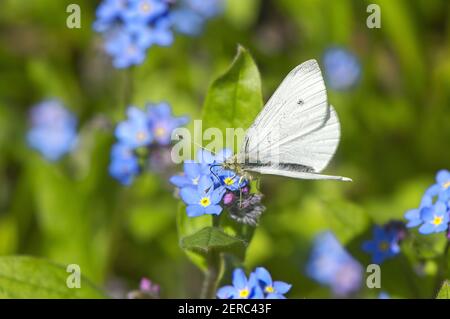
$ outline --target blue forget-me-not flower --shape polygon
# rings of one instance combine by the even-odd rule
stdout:
[[[291,286],[290,284],[280,281],[273,281],[269,272],[264,267],[258,267],[247,278],[244,271],[239,268],[235,269],[232,276],[232,285],[228,285],[218,289],[216,294],[218,298],[223,299],[286,299],[284,295],[290,290]]]
[[[428,234],[442,232],[446,231],[449,227],[450,209],[450,172],[447,170],[439,170],[436,175],[436,183],[430,186],[425,192],[422,198],[419,208],[408,210],[404,216],[408,221],[407,226],[410,228],[420,226],[418,231],[422,234]]]
[[[118,143],[113,146],[111,152],[111,161],[109,167],[109,171],[110,175],[119,181],[124,185],[130,185],[134,179],[136,175],[138,175],[140,169],[138,159],[129,146],[122,144]]]
[[[73,150],[77,142],[77,121],[74,115],[66,109],[60,101],[54,100],[47,100],[36,105],[31,109],[30,116],[31,126],[27,134],[27,140],[30,147],[38,151],[47,159],[53,161],[57,160],[67,153]]]
[[[438,201],[432,206],[423,208],[420,212],[420,216],[423,221],[423,225],[418,229],[421,234],[427,234],[443,232],[448,229],[449,219],[449,212],[448,207],[444,202]]]
[[[257,267],[254,272],[258,281],[258,282],[262,289],[267,299],[287,299],[284,295],[291,289],[292,285],[282,281],[273,281],[271,276],[267,269],[263,267]]]
[[[172,131],[188,122],[188,117],[173,117],[171,107],[165,102],[157,104],[147,104],[146,110],[133,106],[128,107],[127,112],[127,119],[119,123],[115,130],[115,135],[117,139],[117,143],[113,146],[111,153],[111,160],[109,168],[110,175],[118,180],[125,185],[130,185],[136,175],[143,171],[142,164],[152,160],[152,154],[156,152],[159,154],[166,148],[170,146]],[[150,162],[150,168],[162,167],[161,162],[154,165]],[[156,156],[157,160],[160,161],[160,157]]]
[[[200,32],[206,19],[210,18],[219,13],[222,7],[222,0],[203,0],[199,1],[191,0],[174,1],[164,0],[102,0],[96,11],[96,19],[93,25],[94,30],[103,34],[105,41],[105,52],[112,57],[114,68],[126,68],[143,63],[147,54],[147,50],[154,45],[163,46],[170,46],[174,39],[172,28],[184,34],[196,35]]]
[[[220,214],[223,209],[222,204],[227,206],[231,217],[239,222],[247,224],[255,225],[264,208],[260,203],[262,197],[255,194],[249,194],[249,190],[247,186],[248,182],[240,177],[235,172],[223,169],[221,165],[224,161],[232,155],[232,151],[228,149],[224,149],[220,151],[215,155],[206,150],[202,149],[197,152],[197,161],[186,160],[183,167],[184,169],[183,173],[171,177],[170,182],[179,188],[182,200],[188,205],[187,212],[190,217],[199,216],[205,214]],[[211,208],[201,207],[207,205],[208,207],[211,203],[206,198],[204,203],[199,204],[200,196],[205,193],[205,189],[214,194],[220,194],[220,197],[214,197],[216,205]],[[199,184],[202,180],[207,182],[207,187]],[[236,202],[239,197],[239,203]],[[223,198],[227,194],[226,199]]]
[[[255,274],[253,273],[250,274],[249,278],[246,277],[245,273],[242,269],[238,268],[233,271],[232,281],[232,285],[225,286],[218,289],[217,293],[217,297],[221,299],[263,299],[264,297],[262,290],[258,284],[257,278]]]
[[[219,205],[225,193],[225,188],[221,186],[215,188],[213,182],[209,176],[202,176],[200,179],[196,188],[192,187],[185,187],[180,190],[180,196],[187,205],[186,212],[189,217],[194,217],[207,214],[210,215],[219,215],[223,208]]]
[[[355,86],[359,80],[361,75],[361,67],[359,62],[355,55],[345,48],[330,48],[324,53],[323,59],[325,78],[326,82],[332,89],[339,90],[346,90]]]
[[[180,0],[178,6],[171,10],[170,17],[172,23],[176,31],[187,35],[194,36],[200,34],[206,21],[207,20],[219,14],[223,11],[224,4],[224,0]]]
[[[340,296],[346,296],[359,290],[361,285],[363,273],[362,266],[343,248],[334,235],[330,232],[326,232],[318,235],[314,241],[313,247],[306,268],[307,275],[321,284],[328,286],[332,289],[333,293]]]
[[[373,239],[369,241],[365,241],[362,247],[364,251],[372,255],[372,259],[373,263],[380,264],[385,260],[393,257],[397,255],[400,251],[399,241],[399,237],[395,229],[389,229],[376,225],[373,230]]]

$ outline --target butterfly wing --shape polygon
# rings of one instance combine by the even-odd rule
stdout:
[[[299,178],[308,178],[317,179],[325,176],[314,174],[323,170],[327,165],[333,156],[339,143],[340,133],[340,127],[337,115],[334,109],[327,101],[325,86],[318,64],[315,60],[309,60],[291,71],[273,95],[248,131],[241,148],[238,158],[243,159],[245,169],[254,171],[259,168],[262,174],[274,174]],[[296,170],[300,174],[293,174]]]
[[[330,180],[349,181],[353,180],[347,177],[328,175],[319,174],[315,173],[298,171],[294,169],[294,170],[284,167],[284,168],[273,166],[262,166],[258,167],[248,168],[247,171],[265,175],[275,175],[288,177],[293,178],[301,179],[322,180]]]

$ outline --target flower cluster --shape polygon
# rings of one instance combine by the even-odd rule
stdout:
[[[402,222],[393,221],[388,223],[382,227],[377,225],[373,229],[373,239],[363,243],[362,247],[364,251],[372,255],[372,262],[377,264],[381,264],[384,260],[389,259],[397,255],[400,251],[400,242],[405,238],[406,234],[405,227]]]
[[[110,175],[119,180],[122,184],[127,185],[131,184],[135,177],[140,171],[143,164],[141,158],[146,165],[146,156],[155,152],[161,152],[161,149],[167,148],[171,142],[171,132],[178,127],[185,125],[189,120],[185,117],[173,117],[171,107],[166,103],[160,103],[158,104],[148,104],[145,110],[132,106],[128,107],[127,112],[127,119],[119,123],[115,130],[115,135],[118,141],[113,146],[111,152],[111,160],[109,168]]]
[[[128,293],[128,299],[159,299],[160,295],[160,286],[154,283],[149,279],[145,277],[141,279],[140,284],[139,290],[135,290]]]
[[[450,172],[447,170],[440,170],[436,175],[436,183],[430,186],[425,192],[420,204],[419,208],[409,210],[405,213],[405,217],[408,221],[407,226],[410,228],[420,226],[419,231],[422,234],[427,234],[443,232],[449,229],[450,207]]]
[[[28,144],[33,148],[40,152],[47,160],[54,161],[59,159],[65,154],[73,150],[77,141],[77,120],[73,114],[66,110],[61,102],[56,100],[47,100],[36,105],[31,109],[30,116],[31,127],[27,135]]]
[[[228,208],[231,217],[237,221],[245,224],[256,225],[259,217],[265,208],[261,205],[262,196],[258,194],[250,194],[250,186],[247,180],[238,175],[233,171],[224,169],[221,164],[228,158],[232,156],[232,151],[228,149],[224,149],[215,155],[206,150],[199,150],[197,154],[197,161],[188,160],[184,162],[184,172],[179,175],[172,176],[170,180],[172,184],[178,187],[181,199],[187,204],[186,210],[189,217],[194,217],[207,214],[212,215],[218,215],[222,212],[224,207]]]
[[[347,90],[355,86],[359,80],[361,75],[361,68],[358,60],[355,55],[346,49],[342,48],[330,48],[324,53],[323,60],[326,82],[330,87],[338,91]]]
[[[273,281],[269,272],[264,267],[257,267],[254,272],[253,271],[247,279],[245,272],[241,269],[235,269],[233,273],[232,284],[221,288],[217,290],[217,297],[221,299],[287,299],[284,295],[291,289],[291,285],[281,281]]]
[[[308,261],[306,271],[309,277],[324,285],[328,286],[332,289],[333,293],[339,296],[345,296],[358,291],[361,285],[363,273],[362,267],[341,245],[331,232],[326,232],[316,236],[310,257]]]
[[[105,39],[105,50],[113,59],[113,65],[117,68],[125,68],[143,63],[145,59],[147,50],[154,45],[161,46],[170,46],[173,42],[172,25],[177,30],[190,34],[197,34],[201,29],[205,19],[212,17],[220,11],[221,5],[219,0],[182,0],[178,5],[175,1],[167,0],[102,0],[96,11],[96,20],[93,26],[95,31],[102,33]]]

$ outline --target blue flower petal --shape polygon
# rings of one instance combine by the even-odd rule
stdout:
[[[263,267],[259,267],[255,269],[255,274],[258,280],[262,281],[266,286],[272,286],[272,279],[270,273]]]
[[[238,292],[236,288],[230,285],[229,285],[218,289],[216,296],[220,299],[234,299],[238,297]]]
[[[180,190],[180,196],[185,203],[191,205],[195,204],[199,204],[201,198],[200,194],[193,188],[191,187],[185,187]]]
[[[190,205],[186,207],[186,211],[188,216],[191,217],[197,217],[205,214],[205,210],[202,206],[198,205]]]
[[[184,175],[173,175],[169,180],[171,183],[179,188],[182,188],[191,185],[191,180]]]
[[[429,221],[433,219],[434,217],[434,209],[431,207],[425,207],[420,211],[420,215],[421,219],[425,221]]]
[[[419,232],[422,234],[430,234],[434,232],[435,228],[431,223],[425,223],[419,228]]]
[[[212,191],[214,186],[212,181],[210,177],[208,176],[203,175],[200,179],[198,184],[198,188],[199,192],[207,193]]]
[[[223,208],[221,206],[217,205],[211,205],[205,208],[205,213],[211,215],[218,215],[222,212]]]
[[[232,280],[233,286],[240,290],[241,289],[247,288],[247,278],[243,270],[239,268],[238,268],[234,270]]]
[[[450,172],[447,170],[441,170],[437,172],[436,177],[436,181],[440,184],[444,184],[448,182],[450,182]]]
[[[292,285],[281,281],[275,281],[273,284],[273,288],[274,288],[276,293],[280,294],[284,294],[288,292],[291,289]]]

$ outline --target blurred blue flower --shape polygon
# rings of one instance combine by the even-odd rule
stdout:
[[[148,123],[148,118],[146,112],[136,107],[132,106],[127,109],[127,120],[124,121],[118,124],[115,131],[116,138],[122,143],[133,149],[150,144],[153,140],[153,135],[150,127]]]
[[[329,286],[336,295],[344,296],[355,292],[360,289],[363,273],[362,266],[343,248],[331,232],[325,232],[317,236],[314,242],[311,254],[307,264],[306,272],[308,276],[322,284]]]
[[[173,9],[170,14],[170,18],[173,25],[176,30],[181,33],[192,36],[200,34],[207,19],[209,19],[217,15],[223,11],[223,0],[181,0],[179,6]]]
[[[420,234],[427,234],[443,232],[448,229],[449,217],[449,212],[448,208],[446,204],[440,201],[437,201],[434,206],[430,207],[426,207],[421,210],[420,216],[424,223],[419,229]]]
[[[436,177],[436,183],[431,186],[426,190],[425,194],[432,197],[436,197],[437,196],[439,200],[443,201],[447,201],[450,200],[450,172],[447,170],[441,170],[437,172]]]
[[[214,184],[211,179],[207,176],[202,176],[196,188],[190,187],[185,187],[180,190],[180,195],[183,201],[188,205],[186,209],[187,214],[189,217],[193,217],[200,216],[205,214],[214,215],[219,215],[222,211],[222,207],[219,205],[225,192],[225,188],[223,187],[214,188]]]
[[[157,18],[164,15],[168,9],[168,3],[164,0],[128,0],[129,2],[128,8],[123,14],[125,22],[133,22],[138,21],[143,23],[147,23],[151,22]]]
[[[103,0],[98,7],[96,11],[96,20],[93,26],[94,30],[98,32],[104,32],[111,28],[117,19],[121,18],[127,7],[128,0]]]
[[[171,135],[173,130],[184,125],[188,123],[188,117],[173,117],[172,114],[171,107],[166,103],[160,103],[158,104],[151,104],[147,106],[147,114],[153,137],[155,141],[161,145],[169,145],[171,142]]]
[[[119,68],[126,68],[135,65],[141,64],[145,60],[146,54],[146,48],[143,48],[131,34],[124,32],[116,32],[107,37],[105,44],[105,50],[108,54],[112,56],[113,62],[114,67]]]
[[[374,238],[370,241],[365,241],[362,247],[364,251],[372,255],[372,259],[373,263],[380,264],[385,260],[393,257],[400,252],[400,248],[396,231],[392,230],[387,230],[379,226],[375,226],[373,230],[373,234]]]
[[[195,36],[201,33],[205,20],[201,15],[194,11],[189,8],[181,7],[181,8],[173,10],[170,15],[170,20],[176,31],[191,36]]]
[[[326,83],[332,88],[336,90],[346,90],[352,88],[359,81],[361,74],[361,67],[359,62],[355,55],[346,49],[344,48],[329,48],[324,55],[323,60]]]
[[[147,25],[143,23],[139,22],[132,23],[128,24],[128,29],[131,34],[136,38],[136,42],[138,46],[144,50],[149,48],[154,45],[165,46],[170,46],[173,42],[173,34],[171,29],[170,20],[166,17],[158,19],[153,25]]]
[[[198,13],[207,18],[211,18],[219,14],[223,11],[224,7],[224,0],[184,0],[186,6],[187,6],[194,10]]]
[[[139,165],[138,160],[132,150],[128,145],[118,143],[112,146],[111,153],[111,161],[109,167],[109,171],[110,175],[119,181],[124,185],[130,185],[136,176],[139,172]]]
[[[261,285],[262,290],[266,295],[266,299],[287,299],[284,295],[291,289],[292,285],[281,281],[273,281],[271,275],[266,269],[262,267],[255,268],[255,274],[257,279]]]
[[[77,141],[77,133],[76,129],[77,121],[74,115],[65,109],[61,102],[54,100],[50,100],[39,103],[31,108],[30,117],[31,127],[27,135],[27,140],[30,147],[37,150],[47,159],[53,161],[57,160],[67,153],[73,150]]]
[[[406,227],[410,228],[419,226],[419,225],[423,223],[420,212],[424,208],[432,206],[432,197],[428,195],[424,195],[421,201],[419,208],[413,209],[407,211],[404,216],[408,221]]]
[[[185,0],[177,2],[166,0],[102,0],[96,11],[96,19],[93,25],[95,31],[103,34],[105,39],[105,50],[113,59],[113,65],[117,68],[126,68],[143,63],[148,49],[153,45],[168,46],[172,44],[174,39],[172,28],[182,33],[193,35],[199,34],[206,19],[208,19],[222,11],[222,0],[203,0],[199,1]]]
[[[391,299],[389,294],[385,292],[380,292],[379,297],[378,295],[378,299]]]
[[[221,288],[219,288],[216,294],[219,299],[263,299],[264,297],[262,290],[258,284],[256,276],[253,272],[247,280],[245,273],[242,269],[239,268],[234,270],[232,278],[232,285],[225,286]]]

